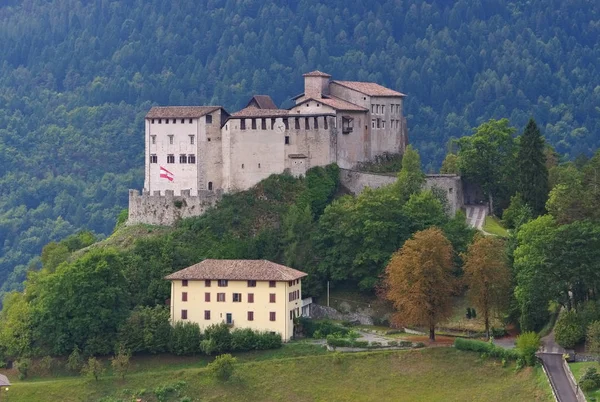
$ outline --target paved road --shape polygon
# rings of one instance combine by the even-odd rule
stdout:
[[[563,353],[565,353],[565,349],[556,344],[554,337],[554,330],[552,333],[542,339],[543,343],[542,350],[538,355],[541,359],[555,391],[559,402],[577,402],[579,401],[575,392],[572,384],[565,370],[563,360],[564,362]]]
[[[467,205],[465,206],[467,218],[467,222],[470,226],[479,230],[482,230],[483,226],[487,213],[487,205]]]

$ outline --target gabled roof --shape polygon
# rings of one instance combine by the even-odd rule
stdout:
[[[154,118],[197,118],[222,108],[220,106],[176,106],[160,107],[156,106],[151,108],[147,114],[145,119]]]
[[[259,109],[255,107],[247,107],[243,109],[234,113],[229,117],[234,118],[245,118],[245,117],[249,118],[254,117],[274,117],[287,116],[289,113],[289,111],[285,109]]]
[[[334,80],[331,84],[337,84],[345,87],[362,93],[370,96],[395,97],[405,97],[406,95],[402,93],[398,92],[382,86],[376,83],[370,82],[348,81],[342,81]]]
[[[228,260],[208,259],[164,277],[168,280],[217,280],[221,279],[228,280],[286,281],[296,280],[308,275],[306,273],[266,260]]]
[[[249,107],[253,102],[255,102],[258,108],[261,109],[278,109],[277,107],[270,96],[266,95],[254,95],[245,107]]]
[[[367,109],[341,99],[329,95],[326,97],[318,98],[308,98],[297,104],[294,107],[301,105],[309,101],[319,102],[323,104],[331,107],[337,110],[354,111],[368,111]]]
[[[303,77],[322,77],[329,78],[332,76],[328,74],[317,70],[311,72],[303,74]]]

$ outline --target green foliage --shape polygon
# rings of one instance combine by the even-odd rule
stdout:
[[[402,166],[402,154],[394,154],[385,152],[385,153],[376,156],[372,161],[360,162],[356,167],[357,170],[365,172],[376,173],[396,173],[400,171]]]
[[[299,325],[303,333],[306,337],[313,338],[323,339],[330,335],[334,334],[338,334],[342,336],[346,336],[350,331],[346,328],[335,324],[328,320],[316,321],[309,318],[303,317],[298,318]]]
[[[420,191],[425,181],[425,176],[421,169],[421,159],[419,154],[410,144],[405,151],[402,160],[402,167],[398,175],[398,179],[396,184],[397,190],[400,196],[401,200],[406,201],[414,194]]]
[[[596,354],[600,354],[600,321],[592,321],[587,327],[586,334],[586,350],[590,353]]]
[[[214,348],[211,353],[221,354],[225,352],[230,351],[232,347],[232,336],[230,332],[229,327],[224,323],[210,325],[210,326],[205,329],[204,336],[207,339],[214,342]]]
[[[121,377],[121,379],[124,379],[129,369],[130,365],[131,352],[127,350],[121,345],[116,355],[111,358],[111,363],[112,369],[114,374]]]
[[[456,154],[452,153],[448,153],[442,163],[442,165],[440,171],[441,174],[460,174],[460,171],[458,165],[458,157]]]
[[[583,391],[586,392],[592,391],[600,388],[600,375],[595,367],[589,367],[580,378],[579,383],[580,386]]]
[[[118,338],[118,342],[133,353],[151,353],[153,354],[166,352],[169,346],[169,342],[171,335],[170,314],[168,308],[161,306],[150,307],[136,306],[127,319],[119,329]]]
[[[244,351],[255,350],[274,349],[282,346],[282,342],[281,335],[277,333],[273,334],[269,332],[261,332],[250,329],[236,329],[231,332],[231,351]]]
[[[45,356],[41,359],[40,360],[37,365],[41,375],[48,376],[51,374],[55,361],[52,357],[47,355],[48,356]]]
[[[76,345],[75,347],[69,356],[67,362],[67,368],[71,371],[75,372],[79,372],[81,369],[83,365],[83,359],[81,356],[79,348]]]
[[[169,351],[176,355],[194,355],[199,353],[202,339],[202,335],[199,324],[187,321],[178,321],[173,325],[170,336]]]
[[[554,328],[555,339],[558,344],[569,349],[574,347],[585,339],[585,330],[580,318],[575,311],[566,311],[561,313]]]
[[[23,294],[15,292],[11,292],[4,297],[3,304],[3,308],[0,314],[0,351],[2,355],[10,357],[25,356],[31,354],[33,338],[32,329],[32,315],[31,308]]]
[[[535,364],[536,360],[535,354],[541,346],[541,340],[540,335],[532,331],[524,332],[519,335],[516,340],[515,347],[516,349],[521,355],[527,365],[532,366]]]
[[[28,377],[30,368],[31,369],[32,364],[31,359],[27,358],[20,358],[16,363],[16,367],[19,373],[19,378],[21,379],[25,379]]]
[[[492,210],[501,211],[508,205],[509,199],[513,191],[513,178],[515,166],[515,148],[513,136],[515,129],[510,127],[507,119],[490,120],[477,127],[472,135],[457,140],[458,149],[458,166],[462,176],[469,181],[479,185],[490,201]]]
[[[99,377],[103,374],[105,370],[103,365],[101,361],[100,361],[94,357],[89,357],[88,361],[83,367],[81,371],[82,375],[83,375],[89,378],[93,378],[98,382]]]
[[[229,354],[224,354],[216,357],[214,361],[210,363],[207,367],[209,371],[214,377],[220,381],[227,381],[233,374],[235,370],[237,362],[237,359],[233,357]]]
[[[176,383],[158,386],[154,388],[153,392],[159,402],[165,402],[169,401],[172,397],[176,397],[180,396],[182,388],[186,386],[186,382],[182,380],[176,382]]]
[[[485,354],[491,357],[498,358],[498,359],[515,360],[521,356],[521,355],[514,350],[503,348],[495,345],[491,342],[487,342],[476,340],[461,338],[455,338],[454,347],[459,350],[475,352],[481,354]]]
[[[503,211],[502,218],[505,225],[509,228],[513,229],[517,229],[529,221],[533,218],[533,212],[531,208],[524,202],[523,198],[520,193],[517,193],[511,197],[509,206]]]
[[[546,165],[546,157],[544,153],[545,142],[535,121],[532,117],[528,123],[518,143],[517,159],[517,170],[518,190],[522,195],[524,203],[530,207],[534,216],[538,216],[544,213],[549,191],[549,184],[548,171]]]

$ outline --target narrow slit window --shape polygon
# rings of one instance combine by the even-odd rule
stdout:
[[[251,126],[252,130],[256,130],[257,126],[256,123],[256,119],[251,119]]]
[[[313,127],[314,129],[318,129],[318,117],[314,117],[314,122]]]

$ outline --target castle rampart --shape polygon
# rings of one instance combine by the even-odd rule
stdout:
[[[449,210],[448,212],[450,216],[454,216],[458,210],[464,207],[464,202],[461,176],[450,174],[430,174],[426,176],[425,189],[438,188],[445,192],[446,197],[448,201]],[[378,174],[345,169],[340,169],[340,183],[347,189],[354,194],[360,194],[366,187],[373,188],[377,188],[388,185],[393,184],[397,179],[396,175]]]
[[[198,190],[197,195],[191,195],[189,190],[181,190],[181,195],[175,195],[173,190],[165,190],[163,194],[159,191],[155,191],[151,195],[148,191],[140,195],[139,190],[129,190],[129,207],[128,224],[133,224],[142,223],[154,225],[173,225],[178,219],[202,215],[208,209],[216,204],[222,198],[222,192],[218,191]]]

